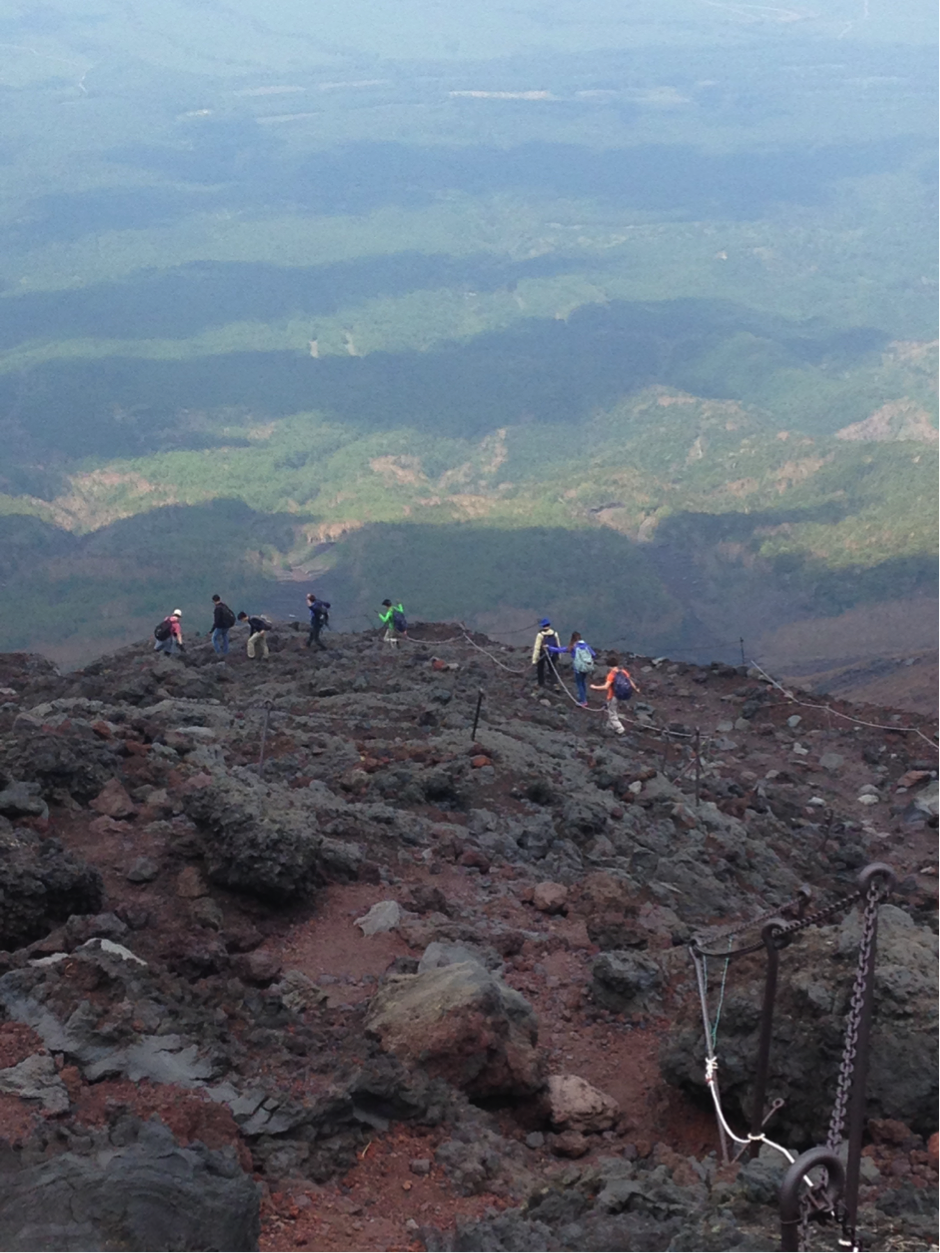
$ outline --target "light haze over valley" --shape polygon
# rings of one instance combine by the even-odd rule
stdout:
[[[197,630],[217,589],[237,608],[301,615],[311,585],[333,602],[336,629],[362,630],[382,597],[401,598],[414,619],[457,618],[498,638],[521,643],[542,614],[603,644],[698,660],[756,658],[779,673],[923,706],[936,630],[936,18],[927,0],[833,0],[791,7],[697,0],[312,4],[306,2],[0,3],[0,429],[0,573],[6,649],[37,649],[68,665],[141,637],[175,604]]]

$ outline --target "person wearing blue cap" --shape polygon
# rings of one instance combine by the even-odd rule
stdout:
[[[539,624],[539,630],[535,638],[532,657],[532,664],[537,666],[537,681],[539,687],[544,687],[546,680],[546,668],[550,655],[548,651],[549,646],[560,649],[560,641],[548,618],[543,618]]]

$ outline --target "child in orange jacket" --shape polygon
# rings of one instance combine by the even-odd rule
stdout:
[[[628,701],[635,692],[639,693],[640,689],[626,669],[616,663],[609,671],[603,683],[591,685],[592,690],[604,690],[607,694],[607,714],[609,727],[618,735],[624,734],[625,730],[619,716],[619,703]]]

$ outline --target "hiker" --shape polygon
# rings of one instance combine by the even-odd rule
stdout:
[[[384,639],[392,648],[396,648],[401,637],[407,638],[407,623],[402,604],[393,605],[389,598],[382,601],[383,611],[378,611],[380,622],[387,627]]]
[[[321,649],[325,650],[326,646],[320,639],[320,633],[324,628],[329,626],[329,615],[330,603],[321,600],[311,591],[306,597],[307,606],[310,616],[310,627],[305,647],[310,647],[314,644]]]
[[[618,714],[619,702],[629,701],[635,691],[639,693],[640,689],[625,668],[619,665],[619,659],[615,657],[611,661],[612,666],[602,684],[591,684],[591,689],[607,691],[607,710],[608,724],[616,734],[620,735],[626,732]]]
[[[180,622],[182,614],[181,609],[174,609],[171,614],[162,620],[154,630],[155,645],[153,650],[173,655],[183,651],[183,639]]]
[[[226,603],[222,601],[219,594],[213,594],[212,598],[213,606],[213,625],[210,633],[213,649],[218,656],[223,657],[229,653],[229,630],[236,624],[236,615]]]
[[[587,692],[587,678],[593,672],[596,653],[576,630],[571,636],[568,646],[562,648],[549,644],[545,646],[550,655],[571,654],[572,663],[578,698],[578,704],[585,709],[588,705]]]
[[[532,657],[532,664],[537,666],[537,681],[539,687],[544,687],[546,680],[546,669],[549,659],[548,646],[561,649],[560,640],[553,628],[548,618],[543,618],[539,624],[539,630],[535,638]]]
[[[260,640],[261,656],[265,660],[269,655],[269,650],[266,638],[266,632],[269,628],[269,624],[265,618],[255,615],[248,615],[244,610],[237,615],[238,622],[248,622],[249,634],[247,642],[247,656],[253,660],[255,656],[255,647]]]

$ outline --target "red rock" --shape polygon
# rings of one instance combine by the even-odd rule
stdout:
[[[471,768],[480,768],[492,765],[491,759],[484,755],[473,756],[471,760]]]
[[[114,733],[110,724],[102,720],[91,723],[91,727],[94,733],[100,738],[105,739],[109,739],[113,738]]]
[[[142,757],[150,753],[151,745],[135,740],[125,740],[124,745],[126,754],[130,756]]]
[[[578,1158],[583,1156],[591,1149],[590,1141],[581,1133],[577,1131],[566,1131],[558,1135],[549,1135],[548,1140],[551,1151],[557,1156],[572,1158]]]
[[[187,866],[178,874],[176,882],[176,894],[185,899],[195,899],[208,895],[208,888],[199,871],[195,866]]]
[[[940,1138],[936,1132],[929,1137],[927,1144],[928,1162],[933,1169],[937,1169],[938,1165],[938,1152],[940,1152]]]
[[[869,1133],[875,1143],[903,1146],[914,1139],[914,1134],[908,1126],[899,1120],[887,1118],[885,1119],[870,1119],[868,1123]]]
[[[99,836],[125,834],[133,830],[129,823],[103,815],[94,819],[88,824],[88,828],[91,833]]]
[[[210,785],[213,781],[212,777],[205,772],[201,772],[188,777],[178,790],[182,794],[192,793]]]
[[[269,950],[259,949],[254,951],[241,954],[234,960],[233,965],[236,972],[244,981],[257,984],[264,985],[271,983],[281,971],[281,962],[278,956]]]
[[[100,814],[113,818],[121,818],[133,815],[135,811],[135,807],[130,797],[118,778],[112,778],[102,789],[98,795],[90,803],[90,807]]]
[[[490,862],[488,858],[480,849],[472,848],[468,848],[461,853],[458,859],[458,864],[467,867],[477,867],[484,873],[489,870]]]
[[[568,889],[563,885],[547,881],[536,885],[533,891],[532,903],[537,910],[549,914],[561,913],[564,909],[568,895]]]
[[[914,787],[931,779],[931,772],[924,770],[909,770],[898,780],[896,786],[908,788]]]

